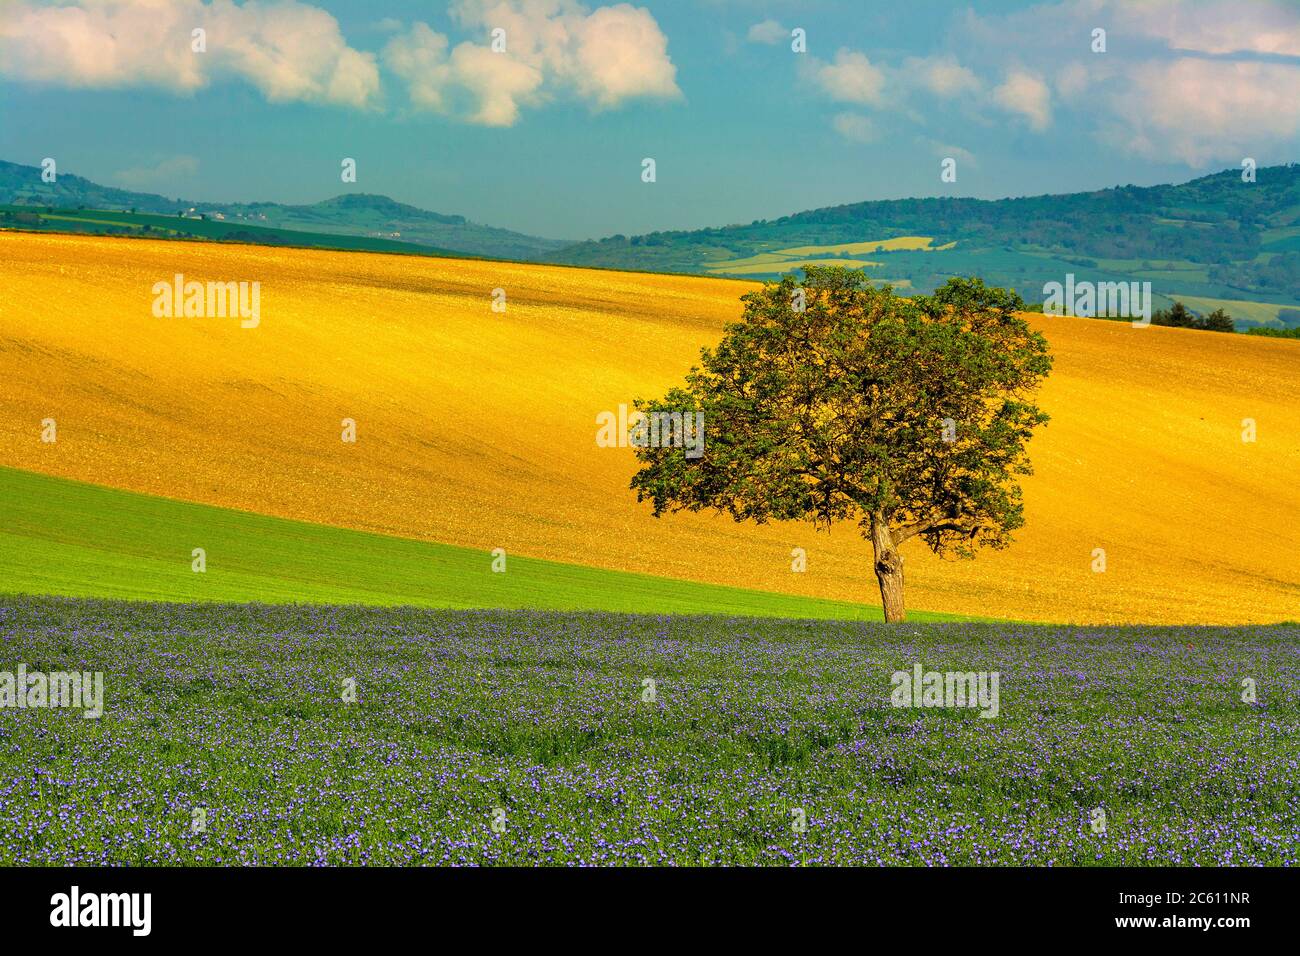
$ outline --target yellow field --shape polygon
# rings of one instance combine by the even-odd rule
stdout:
[[[886,240],[868,241],[822,246],[806,246],[761,253],[739,259],[708,262],[706,267],[709,272],[721,275],[772,275],[796,269],[804,264],[821,265],[842,265],[853,268],[880,266],[880,262],[826,258],[839,254],[855,255],[883,251],[909,250],[914,251],[941,251],[953,248],[957,243],[952,242],[939,246],[932,246],[933,238],[910,236]],[[892,284],[897,288],[910,288],[910,280],[893,280]]]
[[[738,275],[767,275],[795,270],[804,265],[818,265],[841,266],[852,268],[862,268],[880,266],[880,262],[839,258],[812,258],[782,259],[753,262],[739,260],[719,266],[711,266],[710,271],[721,274]]]
[[[706,268],[717,269],[723,265],[730,266],[744,267],[756,265],[785,263],[789,261],[789,257],[782,253],[766,252],[738,259],[724,260],[712,260],[706,264]]]
[[[932,246],[933,239],[929,237],[908,236],[884,240],[866,241],[834,245],[797,247],[778,251],[781,255],[795,257],[809,255],[826,255],[836,253],[858,254],[882,251],[918,251],[941,251],[953,248],[957,243],[952,242],[939,246]]]
[[[654,520],[626,487],[635,465],[631,450],[596,447],[596,414],[672,386],[740,308],[745,282],[494,263],[162,241],[0,234],[0,464],[217,505],[570,562],[843,599],[876,601],[868,544],[847,527],[827,536],[800,524],[759,528],[704,514]],[[1038,474],[1026,482],[1028,526],[1011,549],[970,562],[938,563],[916,541],[907,546],[909,604],[926,609],[1064,622],[1245,622],[1300,617],[1300,343],[1032,315],[1050,338],[1057,364],[1041,398],[1053,421],[1029,446]],[[152,316],[152,285],[179,273],[190,279],[261,282],[261,325],[243,330],[236,319],[159,319]],[[790,573],[790,548],[808,549],[808,573]],[[358,444],[340,442],[340,420],[358,421]],[[58,443],[38,441],[44,418],[58,420]],[[1257,421],[1258,442],[1241,442],[1244,418]],[[1094,548],[1107,551],[1108,571],[1091,571]],[[506,290],[507,312],[490,309],[495,288]]]

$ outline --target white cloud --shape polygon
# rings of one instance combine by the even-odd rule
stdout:
[[[602,107],[612,107],[634,97],[673,98],[681,96],[675,80],[676,70],[667,53],[667,39],[648,10],[625,4],[599,8],[582,20],[576,18],[573,27],[576,49],[571,58],[560,57],[560,63],[571,70],[570,77],[580,94]]]
[[[408,94],[412,103],[419,107],[441,112],[448,109],[448,99],[445,93],[452,72],[447,60],[448,41],[446,36],[435,32],[424,22],[416,22],[408,33],[393,38],[384,49],[384,61],[387,68],[408,82]]]
[[[1125,123],[1125,131],[1111,135],[1115,142],[1149,158],[1174,158],[1196,168],[1216,160],[1236,164],[1245,156],[1258,156],[1271,146],[1300,137],[1300,64],[1235,62],[1187,57],[1168,64],[1141,64],[1105,93],[1106,102]]]
[[[922,58],[914,57],[904,61],[900,76],[912,83],[920,86],[941,97],[951,97],[966,93],[978,92],[982,88],[982,84],[974,72],[960,64],[952,55]]]
[[[1067,0],[1036,5],[1005,16],[965,15],[956,28],[975,63],[989,71],[1011,59],[1038,76],[1051,77],[1053,88],[1048,98],[1025,83],[999,87],[999,104],[1047,129],[1055,104],[1069,109],[1073,128],[1115,148],[1146,157],[1182,162],[1194,168],[1221,162],[1237,165],[1243,156],[1276,152],[1293,159],[1300,128],[1300,4],[1292,0],[1254,0],[1247,8],[1237,0],[1148,0],[1142,4],[1117,0]],[[1095,55],[1090,49],[1091,30],[1099,25],[1107,29],[1109,52]]]
[[[749,42],[771,45],[777,44],[789,37],[789,31],[777,21],[772,19],[766,19],[750,27],[747,34],[747,38]]]
[[[1040,132],[1047,129],[1052,122],[1050,89],[1042,78],[1025,70],[1014,70],[1007,75],[1003,84],[994,89],[992,94],[994,102],[1008,112],[1021,116],[1027,120],[1032,129]]]
[[[464,41],[451,48],[448,38],[419,22],[407,33],[393,38],[384,50],[384,64],[408,84],[412,105],[484,125],[511,126],[518,120],[521,107],[537,105],[566,92],[598,109],[614,108],[633,98],[671,99],[682,96],[675,79],[676,69],[667,53],[667,40],[650,12],[626,3],[589,10],[573,0],[461,0],[452,12],[465,28],[483,32],[485,43]],[[493,29],[505,30],[505,51],[495,53],[489,44]]]
[[[885,111],[927,127],[936,109],[955,108],[983,124],[1016,122],[1039,134],[1050,131],[1066,110],[1072,130],[1112,147],[1150,158],[1179,161],[1195,167],[1273,153],[1293,157],[1300,130],[1300,1],[1258,0],[1246,16],[1238,0],[1153,0],[1140,4],[1115,0],[1063,0],[1033,5],[1006,15],[981,16],[969,10],[955,19],[945,49],[962,50],[960,62],[951,52],[909,57],[898,62],[871,61],[861,52],[841,48],[830,63],[810,57],[800,66],[829,102]],[[1091,52],[1092,30],[1100,25],[1108,30],[1110,53]],[[841,135],[850,135],[851,114],[842,113],[829,119]]]
[[[849,113],[839,113],[833,119],[832,123],[833,127],[841,136],[853,142],[866,143],[875,141],[878,137],[877,131],[869,118],[859,114]]]
[[[512,126],[518,119],[520,106],[540,102],[538,92],[544,80],[542,72],[533,66],[518,60],[506,58],[484,46],[462,43],[455,48],[450,59],[450,74],[458,84],[471,94],[477,106],[469,116],[471,122],[491,126]]]
[[[1115,16],[1123,28],[1166,42],[1172,50],[1220,55],[1246,53],[1300,57],[1300,7],[1291,0],[1253,0],[1248,6],[1234,0],[1149,0],[1142,4],[1109,1],[1103,5],[1107,12]]]
[[[1073,98],[1083,94],[1095,78],[1084,65],[1076,61],[1066,64],[1058,71],[1056,79],[1056,89],[1063,97]]]
[[[884,90],[886,83],[885,72],[871,63],[865,54],[842,47],[836,53],[832,64],[810,57],[808,69],[817,85],[833,100],[863,105],[885,106]]]
[[[325,10],[292,0],[282,0],[238,6],[228,0],[167,0],[81,0],[61,6],[39,6],[25,0],[12,0],[0,21],[0,75],[19,80],[76,88],[121,88],[154,87],[188,94],[224,77],[238,77],[252,84],[271,101],[303,101],[361,107],[372,105],[381,87],[374,55],[349,48],[334,17]],[[196,27],[206,30],[206,53],[191,50],[191,32]]]
[[[381,86],[377,55],[350,47],[331,13],[300,0],[251,0],[241,5],[229,0],[71,0],[52,7],[30,0],[9,0],[0,23],[0,76],[65,87],[102,89],[152,87],[189,95],[223,79],[238,78],[255,86],[269,101],[326,103],[361,108],[379,105]],[[517,123],[521,109],[567,94],[597,109],[610,109],[636,98],[680,98],[666,37],[649,11],[625,2],[590,9],[575,0],[455,0],[450,13],[465,30],[482,36],[454,44],[422,22],[405,29],[391,17],[369,23],[368,30],[393,34],[381,54],[386,67],[405,82],[412,105],[492,127]],[[506,52],[492,52],[489,34],[496,27],[506,30]],[[191,31],[198,26],[206,30],[206,52],[191,50]]]
[[[927,112],[916,105],[917,95],[923,95],[948,100],[961,100],[966,110],[977,108],[976,98],[985,92],[986,85],[975,72],[962,64],[952,54],[906,58],[900,64],[874,63],[864,53],[841,47],[829,63],[814,57],[807,58],[801,65],[802,74],[831,101],[888,111],[904,116],[919,125],[926,125]],[[861,124],[867,118],[851,113],[840,113],[832,118],[833,127],[848,139],[866,141]],[[878,134],[873,124],[869,136],[873,140]]]
[[[543,78],[540,71],[526,64],[493,52],[487,47],[464,42],[448,55],[449,40],[423,23],[416,23],[409,32],[391,40],[384,52],[385,63],[389,69],[407,81],[410,100],[415,107],[445,114],[462,113],[473,122],[494,126],[508,126],[517,121],[521,104],[537,102]]]

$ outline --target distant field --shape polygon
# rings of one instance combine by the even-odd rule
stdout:
[[[878,601],[868,543],[847,526],[826,535],[801,522],[747,526],[707,513],[654,519],[627,486],[636,466],[632,449],[597,447],[597,415],[674,386],[741,311],[740,295],[757,285],[735,280],[611,272],[486,261],[95,237],[0,234],[0,383],[0,465],[165,497],[344,528],[593,568],[863,605]],[[1057,363],[1040,396],[1051,421],[1028,445],[1036,474],[1024,480],[1027,524],[1010,548],[967,562],[935,560],[915,541],[906,547],[909,607],[973,616],[1076,623],[1251,623],[1295,619],[1300,603],[1300,441],[1299,342],[1030,315],[1048,339]],[[155,319],[150,289],[177,272],[193,278],[261,281],[263,318],[255,330],[234,320]],[[58,420],[58,443],[39,441],[42,419]],[[344,417],[357,421],[357,443],[339,441]],[[794,548],[806,550],[807,572],[791,571]],[[1241,441],[1246,418],[1256,422],[1257,441]],[[1107,552],[1106,572],[1092,571],[1095,549]],[[505,313],[491,308],[497,287],[508,297]]]
[[[820,258],[806,257],[802,258],[742,264],[725,263],[710,271],[739,275],[770,275],[778,272],[782,273],[796,270],[805,265],[818,265],[841,266],[860,269],[879,266],[880,262],[842,258]]]
[[[425,864],[1292,865],[1300,863],[1300,795],[1295,784],[1300,721],[1300,628],[1055,628],[996,625],[908,625],[594,614],[158,605],[0,598],[0,643],[9,665],[103,672],[103,715],[92,721],[71,710],[0,708],[1,864]],[[891,707],[891,674],[930,669],[999,673],[997,716],[985,719],[972,709]],[[1257,702],[1241,701],[1244,676],[1256,680]],[[1097,809],[1105,813],[1105,833],[1092,832]]]
[[[1261,236],[1263,242],[1263,249],[1272,252],[1300,251],[1300,226],[1292,226],[1267,230]]]
[[[802,618],[881,619],[879,608],[567,565],[507,554],[505,572],[492,572],[492,553],[292,521],[125,492],[0,468],[0,592],[110,597],[138,600],[339,603],[464,608],[584,609],[650,613],[775,615]],[[196,574],[191,565],[194,548],[204,549],[207,570]],[[947,618],[918,611],[917,620]]]
[[[934,241],[932,237],[907,236],[883,240],[874,240],[822,246],[804,246],[778,250],[780,254],[793,257],[809,255],[820,255],[836,253],[856,254],[900,250],[949,250],[957,244],[952,242],[937,246],[932,245]]]
[[[852,268],[881,267],[881,262],[849,257],[879,252],[902,251],[936,251],[953,249],[956,242],[932,247],[933,239],[929,237],[910,236],[887,239],[819,246],[803,246],[760,253],[752,256],[728,260],[710,260],[703,265],[711,274],[746,275],[773,275],[792,271],[803,265],[840,265]],[[909,288],[912,284],[909,279],[891,279],[887,276],[878,276],[879,280],[891,282],[898,288]]]
[[[1285,309],[1300,311],[1300,306],[1239,300],[1210,298],[1195,296],[1178,296],[1188,307],[1198,312],[1207,313],[1221,308],[1236,320],[1256,325],[1283,327],[1278,318],[1279,311]]]
[[[43,229],[101,234],[108,233],[148,238],[163,237],[258,243],[276,246],[371,251],[413,255],[455,257],[457,253],[424,245],[377,237],[307,231],[259,225],[254,221],[187,218],[154,214],[91,209],[77,210],[56,209],[47,213],[43,207],[23,205],[0,205],[0,214],[36,216],[38,223],[0,220],[0,229]]]

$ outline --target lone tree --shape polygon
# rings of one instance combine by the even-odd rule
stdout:
[[[875,569],[887,622],[905,620],[902,543],[916,536],[941,557],[973,557],[977,547],[1005,548],[1024,521],[1022,495],[1015,477],[1033,473],[1024,448],[1034,428],[1049,420],[1030,397],[1052,366],[1046,340],[1015,314],[1025,306],[1017,293],[987,286],[979,279],[952,279],[930,296],[906,298],[873,286],[857,268],[805,266],[802,285],[790,276],[743,296],[743,319],[728,325],[717,349],[702,349],[701,364],[663,398],[635,402],[646,415],[703,412],[705,445],[703,456],[687,457],[680,442],[636,443],[641,467],[631,480],[639,501],[652,500],[656,518],[666,511],[717,509],[738,521],[809,520],[827,531],[834,522],[853,521],[873,544]]]

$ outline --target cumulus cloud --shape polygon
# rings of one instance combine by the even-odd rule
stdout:
[[[1116,0],[1066,0],[1039,4],[1004,16],[967,14],[957,27],[972,55],[989,70],[1011,58],[1039,77],[1049,77],[1053,88],[1048,96],[1028,82],[1005,83],[994,92],[1000,106],[1029,119],[1038,130],[1048,128],[1054,104],[1071,110],[1070,123],[1111,146],[1149,158],[1180,161],[1194,168],[1225,162],[1235,165],[1244,156],[1276,151],[1292,154],[1300,131],[1300,5],[1292,0],[1254,0],[1245,16],[1240,0],[1149,0],[1141,4]],[[1107,28],[1112,53],[1092,54],[1088,44],[1092,28]],[[1121,41],[1129,55],[1116,55]]]
[[[1243,156],[1259,154],[1259,147],[1286,141],[1293,143],[1300,134],[1300,66],[1281,63],[1236,62],[1186,57],[1167,64],[1143,64],[1128,72],[1123,82],[1105,89],[1105,100],[1126,125],[1124,131],[1109,134],[1114,143],[1150,158],[1177,158],[1194,167],[1216,161],[1239,162]]]
[[[978,92],[984,86],[974,72],[961,64],[952,56],[916,57],[905,59],[901,73],[903,77],[941,97],[951,97],[966,93]]]
[[[423,23],[416,23],[409,32],[391,40],[384,52],[385,66],[407,81],[410,100],[415,107],[445,114],[462,113],[472,121],[485,125],[510,126],[518,119],[520,105],[536,101],[543,78],[541,71],[515,59],[507,59],[484,46],[465,43],[448,52],[449,40]]]
[[[521,109],[567,94],[597,109],[610,109],[636,98],[667,99],[681,97],[665,36],[648,10],[626,3],[588,8],[575,0],[456,0],[449,9],[457,24],[477,38],[454,44],[421,21],[407,26],[389,17],[369,24],[367,30],[391,35],[380,56],[350,47],[331,13],[301,0],[250,0],[240,6],[231,0],[68,0],[50,6],[29,0],[9,0],[0,23],[0,77],[73,88],[114,89],[151,87],[188,95],[226,78],[252,83],[271,102],[311,102],[366,108],[380,104],[380,61],[405,84],[411,105],[484,125],[509,127],[518,121]],[[506,51],[495,53],[490,44],[493,29],[506,31]],[[191,30],[206,30],[206,51],[191,48]]]
[[[830,63],[809,57],[802,72],[828,101],[905,116],[921,127],[947,103],[981,122],[1020,123],[1038,134],[1051,130],[1064,110],[1074,132],[1146,158],[1180,161],[1194,168],[1275,152],[1293,154],[1300,131],[1300,4],[1294,0],[1258,0],[1245,17],[1237,0],[1153,0],[1140,4],[1118,0],[1054,0],[1000,15],[966,11],[954,20],[945,47],[961,50],[961,60],[949,53],[910,57],[896,63],[871,61],[861,52],[841,48]],[[830,124],[845,137],[855,139],[856,113],[832,114]],[[1108,30],[1112,53],[1092,53],[1092,30],[1100,25]],[[948,147],[944,155],[963,156]]]
[[[374,55],[349,48],[334,17],[324,10],[293,0],[282,0],[238,6],[228,0],[167,0],[78,0],[58,6],[40,6],[25,0],[11,0],[0,20],[0,75],[19,80],[75,88],[121,88],[152,87],[189,94],[222,77],[236,77],[251,83],[273,102],[300,101],[364,107],[374,104],[381,83]],[[193,52],[190,33],[197,27],[206,31],[206,52]]]
[[[933,104],[918,103],[919,97],[958,102],[964,111],[977,113],[994,102],[989,95],[990,84],[951,54],[909,57],[896,64],[871,61],[863,52],[841,47],[830,63],[814,57],[800,58],[802,78],[829,100],[902,116],[919,126],[926,126]],[[855,142],[874,141],[879,135],[874,121],[858,113],[841,112],[832,117],[831,126],[844,137]]]
[[[1119,29],[1144,38],[1157,48],[1157,54],[1136,60],[1099,57],[1063,67],[1056,78],[1059,92],[1082,112],[1095,111],[1113,120],[1098,126],[1098,137],[1112,145],[1148,158],[1178,160],[1194,168],[1222,162],[1236,164],[1246,155],[1258,155],[1276,147],[1291,152],[1300,133],[1300,4],[1258,0],[1244,17],[1239,4],[1222,0],[1154,0],[1142,5],[1095,0]]]
[[[873,62],[863,52],[841,47],[830,63],[811,56],[801,63],[802,77],[831,101],[902,114],[920,125],[926,124],[925,113],[915,102],[918,96],[936,97],[946,100],[961,100],[965,109],[978,109],[977,99],[987,91],[987,84],[972,70],[961,63],[951,54],[907,58],[898,64]],[[832,126],[849,140],[864,141],[861,123],[868,118],[850,113],[840,113],[832,118]],[[877,134],[873,124],[869,135],[873,140]]]
[[[672,98],[682,95],[675,81],[676,69],[667,54],[667,39],[648,10],[625,4],[599,8],[575,25],[576,51],[572,57],[560,59],[572,72],[571,78],[580,93],[602,107],[611,107],[633,97]]]
[[[1051,126],[1051,92],[1045,81],[1039,76],[1025,70],[1014,70],[1007,75],[1004,82],[993,90],[992,96],[995,103],[1006,111],[1020,116],[1027,120],[1033,130],[1042,131]]]
[[[634,98],[668,99],[680,97],[675,67],[667,53],[667,39],[649,11],[626,3],[589,10],[574,0],[462,0],[453,7],[453,15],[464,28],[483,32],[484,42],[463,41],[452,48],[449,39],[423,23],[416,23],[409,32],[393,38],[383,51],[384,64],[408,84],[411,105],[485,125],[511,126],[519,119],[521,107],[537,105],[562,94],[572,95],[596,109],[614,108]],[[504,30],[504,51],[491,49],[492,30]]]
[[[747,38],[749,42],[771,45],[777,44],[789,37],[789,32],[778,21],[771,19],[766,19],[750,27],[747,34]]]
[[[1102,5],[1108,14],[1113,14],[1124,29],[1163,41],[1173,50],[1220,55],[1244,53],[1300,57],[1300,7],[1291,0],[1255,0],[1246,7],[1234,0],[1148,0],[1143,4],[1121,3],[1110,0]]]
[[[861,105],[884,106],[886,102],[884,94],[887,79],[884,70],[872,64],[865,54],[842,47],[836,52],[833,62],[829,63],[812,57],[807,68],[816,84],[833,100]]]

